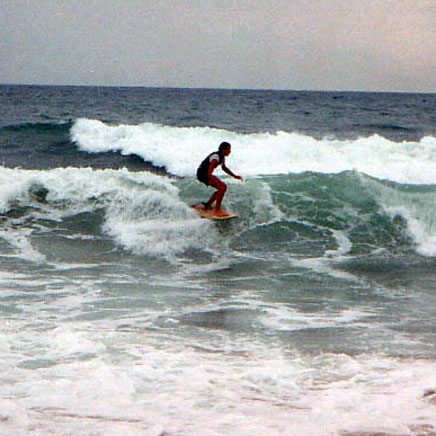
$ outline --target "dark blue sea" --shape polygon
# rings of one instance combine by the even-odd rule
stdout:
[[[425,94],[30,86],[2,85],[0,91],[0,435],[276,436],[436,436],[436,94]],[[195,180],[196,167],[224,140],[233,144],[227,166],[245,179],[242,183],[218,172],[228,186],[223,206],[239,215],[237,220],[217,223],[199,218],[188,205],[207,199],[213,191]]]

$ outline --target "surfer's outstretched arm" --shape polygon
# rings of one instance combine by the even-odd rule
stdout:
[[[222,164],[222,170],[229,175],[234,178],[239,180],[243,181],[242,177],[238,175],[235,175],[229,168],[224,165],[226,164]]]

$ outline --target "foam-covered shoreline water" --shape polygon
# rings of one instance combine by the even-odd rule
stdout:
[[[87,323],[71,328],[71,324],[46,332],[29,331],[8,335],[2,343],[2,355],[9,356],[13,348],[18,349],[14,357],[16,369],[2,370],[2,375],[15,385],[12,396],[9,390],[9,400],[1,403],[0,412],[3,422],[0,434],[25,435],[30,425],[39,434],[74,432],[79,435],[100,434],[115,435],[121,432],[134,435],[144,433],[152,435],[259,435],[263,434],[280,435],[302,434],[312,436],[322,434],[357,434],[418,435],[435,425],[430,383],[433,373],[432,362],[399,360],[371,355],[354,356],[331,354],[312,356],[287,355],[272,345],[250,344],[242,339],[218,341],[206,348],[201,344],[171,341],[163,335],[159,340],[165,344],[143,342],[146,332],[130,318],[129,324]],[[43,347],[44,352],[39,359],[33,359],[25,345],[32,332],[32,343]],[[114,361],[111,350],[115,347],[121,356]],[[0,391],[4,396],[8,390],[4,385]]]

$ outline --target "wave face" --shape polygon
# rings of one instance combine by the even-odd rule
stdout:
[[[246,251],[262,252],[266,255],[279,252],[290,256],[323,257],[366,255],[382,250],[398,252],[412,250],[421,255],[436,256],[436,230],[433,212],[436,206],[436,186],[405,185],[382,181],[354,172],[345,172],[337,175],[306,173],[298,175],[264,176],[248,180],[243,184],[231,181],[226,199],[227,205],[241,216],[234,233],[225,237],[226,246],[243,246]],[[17,234],[17,248],[30,251],[22,255],[29,257],[39,251],[31,248],[29,233],[34,233],[33,224],[51,223],[56,227],[59,222],[70,219],[81,220],[85,213],[96,231],[92,236],[99,237],[102,231],[115,244],[134,254],[170,258],[182,256],[190,250],[206,249],[219,242],[213,237],[207,238],[211,223],[198,218],[188,207],[211,193],[192,177],[178,180],[145,172],[133,173],[126,170],[60,169],[45,171],[32,171],[1,168],[0,181],[2,188],[0,199],[0,210],[5,218],[8,229],[14,227],[14,232],[4,231],[2,236],[12,244],[11,234]],[[17,214],[22,225],[16,227]],[[48,253],[41,253],[41,259],[46,257]]]
[[[163,167],[170,173],[177,176],[193,176],[200,161],[209,153],[217,148],[220,142],[227,140],[233,145],[232,154],[228,159],[228,165],[243,175],[250,176],[312,172],[332,174],[353,170],[381,179],[410,184],[436,184],[436,137],[424,137],[418,142],[394,142],[377,135],[352,140],[316,139],[306,135],[286,132],[266,133],[240,134],[219,129],[194,127],[188,128],[166,126],[149,123],[138,125],[124,125],[112,126],[97,120],[79,119],[74,124],[71,130],[71,138],[81,150],[91,153],[119,152],[125,155],[136,155],[158,167]]]

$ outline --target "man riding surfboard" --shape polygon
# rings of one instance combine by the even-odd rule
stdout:
[[[223,171],[234,178],[242,181],[242,177],[234,174],[225,164],[225,159],[231,152],[231,145],[227,142],[222,142],[219,147],[219,150],[208,155],[201,163],[197,171],[197,179],[206,185],[214,187],[216,190],[212,195],[207,202],[203,204],[206,210],[211,208],[213,203],[215,202],[215,214],[218,216],[226,214],[221,209],[221,205],[227,188],[226,184],[213,174],[214,170],[221,165]]]

